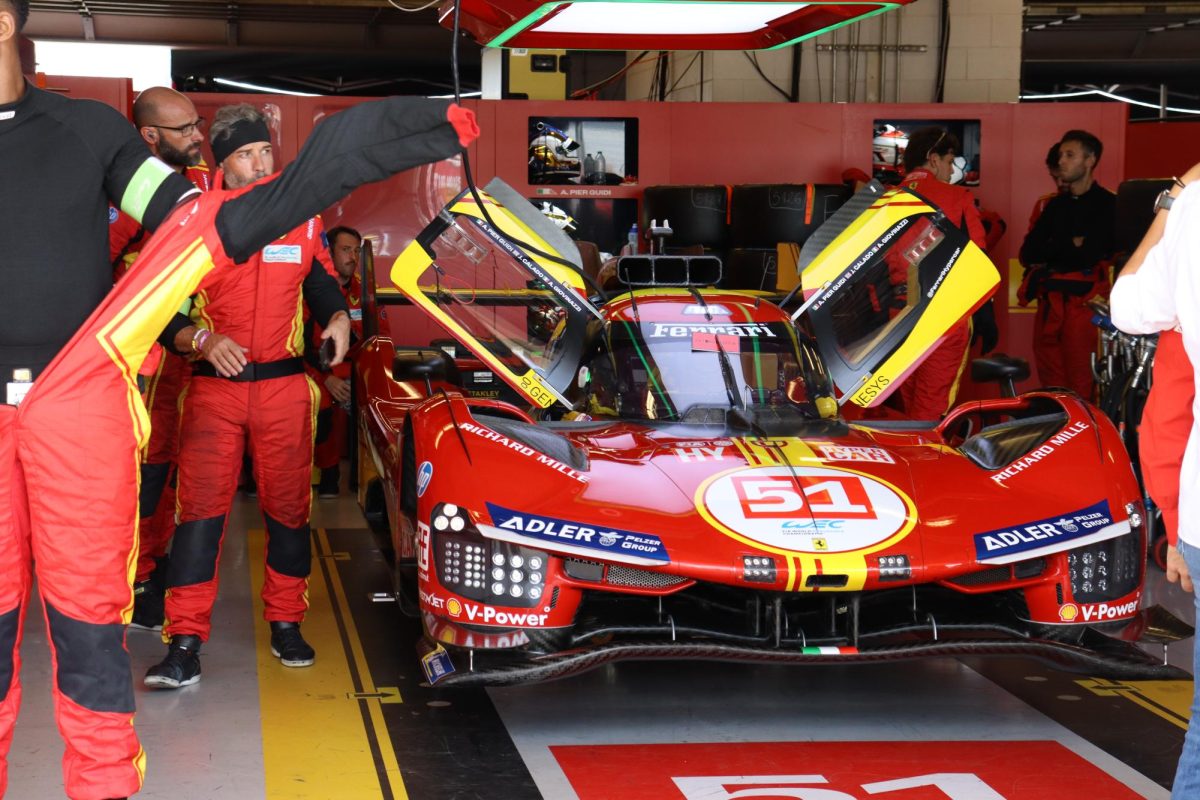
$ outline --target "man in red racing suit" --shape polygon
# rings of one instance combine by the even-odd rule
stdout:
[[[975,199],[969,190],[947,183],[955,156],[960,149],[957,137],[941,128],[928,126],[913,133],[905,152],[906,176],[902,184],[942,210],[950,222],[963,230],[982,251],[986,253],[987,239]],[[942,341],[905,380],[900,389],[906,415],[912,419],[927,420],[940,419],[948,410],[955,398],[968,355],[971,336],[969,321],[964,320],[945,334]]]
[[[179,401],[191,369],[183,357],[155,348],[143,367],[144,385],[142,396],[151,418],[151,437],[142,457],[139,503],[139,550],[135,582],[135,604],[130,627],[156,630],[162,626],[167,549],[175,526],[175,467],[178,438]],[[211,172],[202,159],[203,121],[189,98],[171,88],[158,86],[141,91],[133,105],[134,124],[152,152],[202,191],[211,189]],[[150,233],[128,214],[110,208],[109,242],[115,280],[120,278],[134,262]]]
[[[306,321],[305,336],[309,348],[306,357],[308,373],[320,390],[320,403],[317,416],[313,464],[321,472],[316,492],[320,498],[337,497],[340,489],[340,461],[345,448],[349,418],[351,366],[348,360],[326,370],[319,360],[319,350],[324,334],[323,329],[311,318]],[[362,237],[358,231],[345,226],[338,226],[327,233],[330,252],[342,294],[346,301],[351,319],[352,338],[358,341],[362,340],[362,296],[361,283],[356,273],[361,255]]]
[[[178,688],[200,680],[198,645],[209,638],[211,612],[217,596],[219,554],[246,444],[250,447],[267,535],[265,580],[262,592],[266,619],[272,626],[272,651],[288,666],[311,666],[315,656],[298,632],[307,607],[307,579],[311,561],[309,524],[313,429],[319,392],[305,374],[302,310],[305,303],[341,355],[348,349],[350,330],[348,310],[334,276],[319,218],[315,217],[256,252],[248,262],[209,280],[194,297],[190,320],[175,333],[174,350],[188,349],[200,356],[182,404],[179,447],[178,520],[168,572],[163,639],[170,644],[166,657],[146,673],[145,684],[153,688]],[[212,126],[211,143],[220,167],[215,183],[239,190],[273,173],[273,153],[266,116],[248,103],[219,108]]]
[[[7,751],[20,702],[19,657],[21,627],[35,565],[48,616],[59,727],[82,749],[67,752],[68,794],[78,800],[93,800],[136,793],[145,765],[132,722],[134,703],[124,631],[133,605],[132,576],[136,542],[139,449],[148,440],[148,419],[137,390],[136,375],[155,338],[192,293],[249,258],[275,238],[363,184],[455,154],[479,134],[472,114],[448,102],[411,98],[392,98],[344,110],[319,123],[297,159],[275,181],[237,192],[215,191],[186,201],[171,213],[123,281],[102,299],[38,376],[19,406],[0,405],[0,491],[8,500],[0,506],[0,554],[0,754]],[[7,763],[0,763],[0,791],[4,789]],[[6,51],[0,38],[0,62]]]

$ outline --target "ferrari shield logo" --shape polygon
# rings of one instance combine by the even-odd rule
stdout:
[[[817,538],[812,540],[813,548],[818,551],[828,551],[828,545],[826,539],[822,538]]]

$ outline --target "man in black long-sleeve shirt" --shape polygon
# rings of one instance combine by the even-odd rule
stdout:
[[[1096,346],[1096,331],[1087,299],[1108,292],[1107,266],[1115,250],[1116,195],[1096,183],[1093,174],[1102,153],[1102,143],[1087,131],[1069,130],[1060,142],[1059,175],[1067,190],[1049,201],[1025,240],[1019,256],[1033,270],[1029,283],[1038,300],[1034,337],[1034,355],[1042,385],[1069,387],[1090,400],[1094,391],[1090,357]]]
[[[187,180],[153,161],[131,167],[121,129],[95,104],[46,96],[24,84],[16,40],[28,8],[27,0],[0,0],[0,214],[0,260],[7,282],[0,309],[0,362],[32,371],[38,377],[19,406],[0,404],[0,559],[0,795],[7,787],[7,753],[19,705],[19,634],[30,591],[34,563],[49,622],[58,723],[67,743],[64,766],[68,795],[76,800],[98,800],[136,793],[146,765],[132,724],[134,701],[124,630],[133,604],[129,572],[136,546],[138,448],[148,437],[146,412],[137,393],[136,374],[156,336],[206,277],[246,261],[273,240],[365,183],[453,155],[479,134],[471,113],[445,102],[399,98],[363,104],[319,123],[298,157],[275,181],[244,191],[195,196],[173,210],[122,281],[105,296],[89,272],[94,262],[107,280],[106,197],[151,224],[172,206],[171,175],[193,190]],[[73,249],[80,238],[94,238],[95,251]],[[27,325],[43,325],[45,337],[27,336]],[[79,292],[87,301],[63,302]],[[44,156],[42,144],[59,149]]]
[[[129,555],[135,544],[135,505],[131,502],[118,537],[116,528],[105,529],[93,544],[74,548],[72,515],[90,514],[87,501],[39,519],[26,497],[36,497],[42,484],[76,480],[87,495],[88,468],[58,470],[54,459],[25,463],[26,455],[42,445],[36,432],[21,431],[26,406],[16,407],[30,379],[37,379],[113,287],[108,254],[109,202],[154,230],[181,198],[196,191],[190,182],[153,157],[131,124],[111,107],[91,100],[71,100],[29,86],[21,72],[18,36],[28,12],[28,0],[0,0],[0,284],[0,383],[6,391],[0,406],[0,637],[0,796],[7,787],[7,754],[20,697],[15,656],[20,623],[29,600],[30,558],[35,559],[57,672],[52,682],[59,727],[66,741],[64,777],[71,798],[108,798],[133,794],[140,786],[145,760],[131,723],[134,704],[122,624],[131,593],[118,587],[127,580]],[[136,452],[131,449],[124,464],[91,466],[127,474],[131,500],[136,491]],[[113,497],[92,493],[90,503],[113,503]],[[93,575],[100,591],[90,591]],[[76,401],[86,403],[86,391]]]

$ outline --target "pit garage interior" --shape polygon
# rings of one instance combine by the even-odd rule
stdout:
[[[1102,677],[1018,655],[959,655],[847,664],[661,659],[619,661],[549,682],[497,687],[433,685],[421,659],[429,650],[420,616],[393,594],[393,560],[376,490],[356,486],[357,436],[352,436],[337,499],[313,499],[313,561],[304,634],[318,654],[312,668],[286,670],[271,656],[261,608],[265,534],[255,498],[239,491],[221,558],[220,594],[199,684],[164,693],[143,689],[139,677],[163,655],[157,632],[128,632],[137,692],[137,727],[148,757],[144,798],[631,800],[740,798],[986,800],[1169,798],[1192,697],[1192,640],[1141,642],[1142,651],[1182,672],[1148,680]],[[1065,130],[1087,128],[1105,143],[1096,178],[1111,190],[1128,180],[1170,178],[1195,163],[1200,4],[1098,0],[1079,6],[1005,0],[917,0],[882,14],[774,51],[510,50],[483,48],[465,34],[457,47],[463,104],[476,112],[483,135],[468,151],[478,186],[498,176],[538,207],[572,216],[606,254],[620,251],[634,222],[646,233],[648,188],[839,184],[847,167],[870,172],[881,124],[906,120],[968,122],[978,145],[973,193],[1009,225],[991,257],[1001,276],[996,301],[1001,351],[1032,360],[1033,310],[1017,303],[1020,246],[1034,201],[1052,189],[1042,159]],[[34,0],[26,35],[34,40],[170,45],[173,80],[206,118],[227,102],[249,102],[270,110],[275,149],[287,164],[322,117],[381,95],[452,95],[451,34],[440,20],[454,4],[400,9],[381,0],[206,2],[202,0]],[[379,289],[389,294],[388,267],[462,185],[462,163],[441,162],[361,189],[323,214],[325,225],[350,224],[365,233],[374,251]],[[60,740],[51,706],[45,625],[31,616],[22,649],[23,702],[10,757],[10,798],[61,797]],[[530,141],[540,122],[602,124],[613,181],[554,183],[530,166]],[[136,91],[126,78],[38,74],[45,88],[101,100],[128,114]],[[379,304],[378,327],[398,344],[427,346],[447,334],[409,305]],[[1195,622],[1193,597],[1170,583],[1149,553],[1139,607],[1161,606],[1189,625]],[[743,242],[740,266],[786,287],[780,249]],[[999,386],[980,382],[962,390],[967,402],[999,396]],[[479,476],[503,499],[505,475]],[[472,663],[459,654],[453,668],[469,673]],[[241,94],[227,80],[264,88]],[[1039,388],[1030,377],[1017,390]]]

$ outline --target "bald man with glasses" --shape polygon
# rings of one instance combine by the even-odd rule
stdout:
[[[130,625],[133,629],[160,630],[163,621],[167,549],[175,528],[175,501],[174,476],[178,446],[179,399],[191,375],[185,358],[159,349],[144,367],[143,400],[151,415],[152,429],[150,439],[141,456],[139,500],[139,549],[134,588],[135,603]],[[201,153],[204,121],[189,98],[169,87],[150,87],[139,94],[133,105],[134,124],[153,154],[204,192],[211,188],[211,175]],[[110,258],[117,279],[134,263],[149,233],[130,216],[113,208],[110,212]]]

